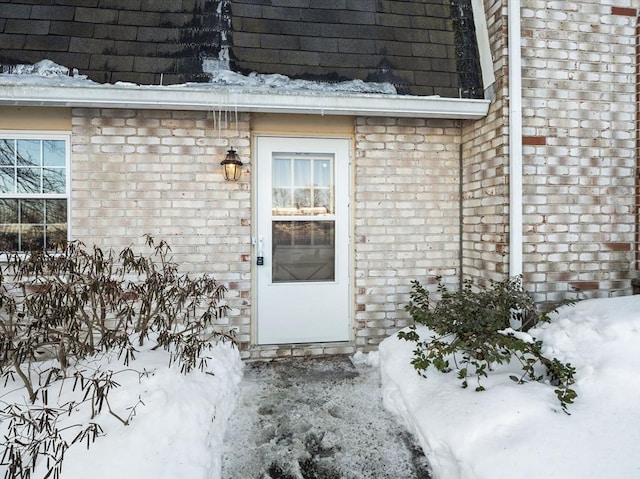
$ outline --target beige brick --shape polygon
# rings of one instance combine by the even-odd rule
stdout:
[[[249,202],[243,205],[239,216],[222,218],[222,223],[227,229],[228,240],[215,245],[208,244],[203,232],[210,233],[204,211],[218,211],[204,199],[194,195],[198,191],[222,191],[229,188],[218,174],[201,173],[212,163],[210,154],[203,145],[210,144],[209,138],[203,138],[206,130],[195,127],[196,121],[204,121],[206,114],[201,112],[131,111],[74,109],[72,122],[74,130],[72,150],[72,203],[74,211],[72,218],[72,234],[83,241],[117,249],[140,242],[143,235],[150,232],[159,239],[166,239],[171,245],[173,258],[188,273],[211,273],[215,276],[235,278],[234,287],[243,289],[233,291],[228,300],[232,310],[228,317],[221,320],[221,325],[231,328],[248,322],[249,309],[242,307],[241,293],[249,293],[249,281],[240,283],[236,271],[248,274],[247,264],[242,263],[241,254],[250,254],[250,240],[248,228],[242,236],[234,226],[250,220]],[[226,138],[221,144],[225,146],[236,131],[221,131]],[[240,207],[240,202],[236,201],[224,205]],[[246,331],[242,338],[248,340]],[[248,190],[243,194],[248,199]]]

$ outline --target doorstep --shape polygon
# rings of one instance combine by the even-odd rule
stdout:
[[[356,351],[356,345],[351,342],[332,342],[330,343],[310,343],[292,344],[270,345],[256,345],[249,347],[247,351],[242,351],[242,355],[243,359],[259,360],[271,360],[289,358],[314,357],[340,355],[353,355]]]

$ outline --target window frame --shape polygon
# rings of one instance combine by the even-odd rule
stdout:
[[[64,141],[65,147],[65,189],[64,193],[21,193],[17,192],[7,193],[0,192],[0,199],[10,199],[25,200],[34,199],[39,200],[58,199],[62,199],[67,201],[66,207],[67,241],[71,240],[71,174],[70,170],[71,164],[71,132],[58,132],[34,130],[33,131],[11,130],[0,130],[0,139],[50,141],[48,140]],[[0,255],[0,261],[6,259],[6,252]],[[26,254],[26,251],[14,251],[13,254]],[[45,168],[42,164],[39,168]]]

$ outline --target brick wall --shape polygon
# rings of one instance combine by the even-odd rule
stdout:
[[[409,301],[410,281],[418,279],[435,291],[435,275],[442,275],[448,284],[455,286],[459,280],[459,160],[460,126],[456,121],[367,118],[357,119],[354,170],[355,177],[354,236],[355,293],[354,324],[357,329],[355,345],[260,347],[248,351],[251,339],[250,270],[251,201],[250,176],[246,170],[239,185],[222,181],[219,162],[230,145],[237,148],[244,162],[249,162],[249,115],[240,115],[236,134],[235,124],[219,129],[207,112],[188,112],[74,109],[72,121],[72,236],[87,243],[117,250],[132,244],[142,249],[144,234],[169,241],[174,258],[188,274],[210,273],[230,287],[227,299],[231,309],[227,327],[237,328],[247,357],[268,357],[352,352],[356,349],[374,349],[381,340],[410,321],[402,307]]]
[[[638,246],[635,185],[637,172],[637,130],[635,59],[637,43],[637,4],[629,0],[610,2],[548,2],[525,0],[522,5],[524,228],[524,282],[539,303],[545,303],[576,295],[575,288],[581,289],[586,297],[630,294],[634,256]],[[496,78],[493,92],[495,99],[486,118],[463,125],[463,277],[475,279],[480,285],[488,279],[502,279],[508,275],[509,191],[508,164],[508,109],[507,2],[503,0],[484,0]]]
[[[587,297],[600,297],[630,293],[635,243],[635,155],[636,87],[635,71],[637,3],[629,0],[573,2],[569,1],[547,2],[526,0],[522,7],[523,81],[524,242],[525,282],[534,290],[537,302],[554,302],[571,294],[576,287]]]
[[[359,118],[356,123],[355,186],[354,226],[355,230],[355,299],[356,345],[366,350],[374,347],[383,339],[408,323],[409,319],[402,307],[409,301],[410,282],[416,278],[431,290],[435,290],[435,275],[441,275],[448,284],[455,286],[459,280],[459,160],[460,126],[454,121],[372,118]]]
[[[462,270],[464,278],[473,280],[475,284],[486,285],[489,280],[503,280],[508,273],[508,247],[509,201],[508,178],[508,98],[506,18],[506,3],[499,0],[485,0],[485,8],[496,81],[493,87],[494,100],[487,116],[481,120],[464,122],[462,133],[462,152],[463,164],[462,183],[463,233]]]
[[[636,200],[635,204],[636,212],[636,225],[635,248],[636,252],[635,259],[635,266],[636,276],[635,280],[634,293],[640,294],[640,9],[638,9],[636,17],[636,123],[635,136],[636,142]]]
[[[229,146],[234,146],[245,163],[250,162],[248,115],[239,114],[237,126],[235,120],[218,125],[210,112],[189,112],[74,109],[72,121],[72,236],[85,242],[116,250],[131,245],[144,245],[143,235],[150,234],[171,244],[173,258],[185,273],[210,273],[230,288],[226,296],[230,308],[227,325],[238,329],[240,341],[250,341],[249,306],[250,276],[250,175],[246,171],[238,184],[223,181],[219,164]]]

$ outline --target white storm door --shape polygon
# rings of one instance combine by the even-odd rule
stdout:
[[[257,161],[257,208],[255,261],[257,282],[256,302],[257,344],[273,344],[346,341],[350,340],[349,295],[349,162],[350,140],[344,139],[290,138],[258,137],[256,141]]]

